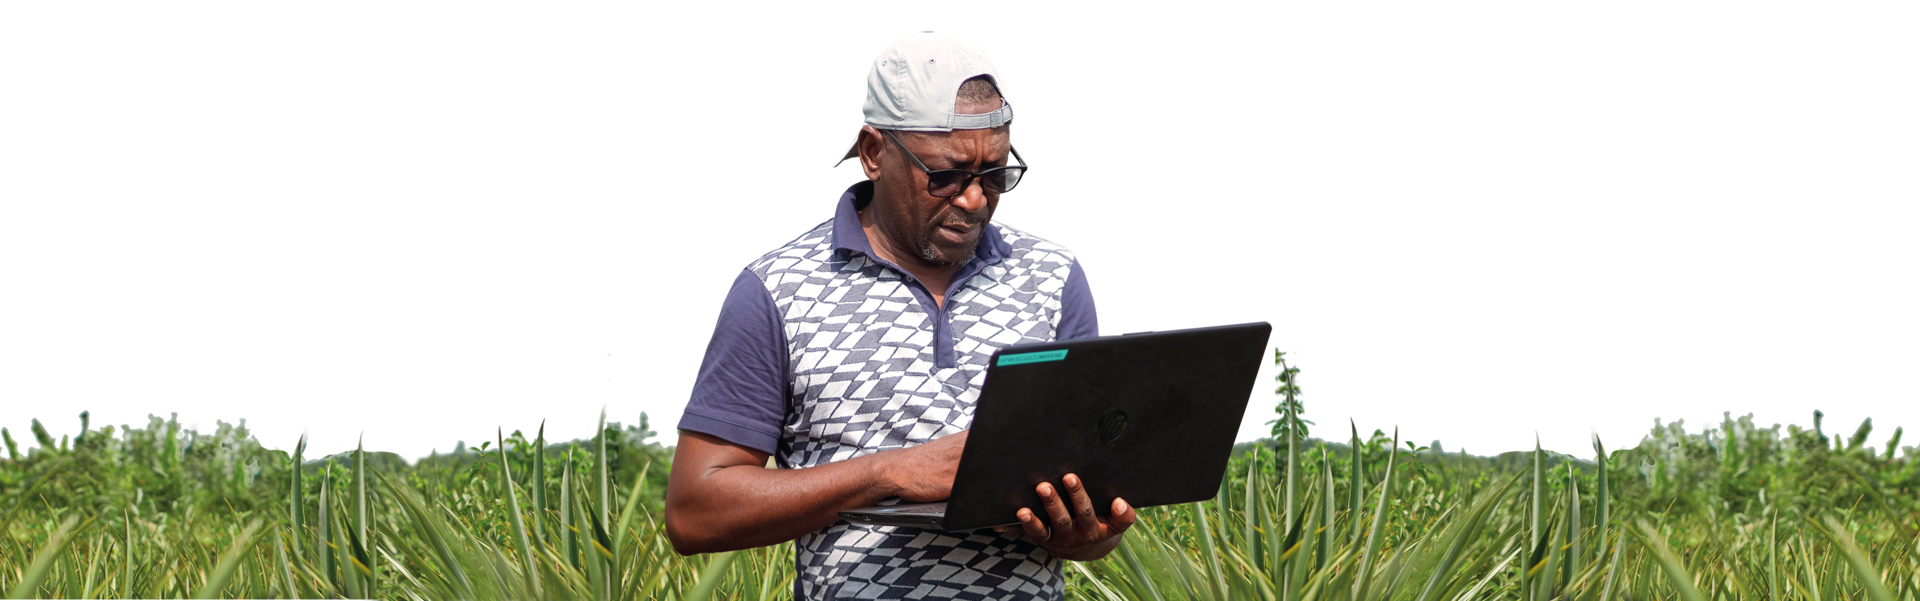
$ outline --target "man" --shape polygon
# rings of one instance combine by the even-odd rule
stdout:
[[[1064,594],[1060,560],[1095,560],[1112,550],[1137,515],[1118,498],[1102,519],[1076,476],[1036,487],[1045,515],[1023,509],[1007,518],[1019,526],[972,532],[946,532],[847,523],[836,512],[886,503],[939,501],[948,498],[991,353],[1008,345],[1097,336],[1097,319],[1086,280],[1074,256],[1064,248],[990,220],[1002,193],[1013,189],[1026,169],[1010,142],[1012,107],[1002,98],[994,69],[977,48],[956,38],[930,32],[900,39],[878,56],[868,78],[865,124],[845,158],[858,158],[867,178],[841,194],[834,217],[749,265],[732,284],[686,411],[666,495],[665,526],[676,551],[689,555],[796,541],[796,598],[872,598],[1059,599]],[[771,455],[782,469],[765,469]]]

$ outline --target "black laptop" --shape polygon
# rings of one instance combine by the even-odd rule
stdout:
[[[851,522],[960,531],[1017,523],[1016,512],[1021,506],[1045,515],[1035,487],[1073,472],[1082,479],[1099,514],[1105,516],[1117,496],[1138,507],[1196,502],[1212,498],[1218,491],[1235,437],[1249,403],[1272,326],[1262,323],[1123,335],[1008,347],[995,353],[988,370],[949,501],[878,506],[839,512]]]

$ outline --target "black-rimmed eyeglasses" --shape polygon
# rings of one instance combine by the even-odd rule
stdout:
[[[1020,164],[998,167],[979,172],[955,169],[931,170],[900,142],[892,131],[882,129],[881,131],[928,176],[927,193],[933,197],[947,198],[963,193],[976,177],[980,179],[984,192],[998,194],[1010,191],[1019,183],[1027,167],[1017,151],[1009,147],[1013,157]]]

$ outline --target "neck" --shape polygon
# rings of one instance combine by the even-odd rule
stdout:
[[[859,213],[861,226],[874,252],[878,257],[907,271],[923,284],[937,305],[944,305],[944,296],[961,264],[937,265],[926,261],[916,249],[892,239],[879,227],[877,211],[863,211]]]

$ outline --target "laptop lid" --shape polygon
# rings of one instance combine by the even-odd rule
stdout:
[[[1074,472],[1083,480],[1099,515],[1108,515],[1114,497],[1123,497],[1135,508],[1211,499],[1216,494],[1258,373],[1272,326],[1262,323],[1136,334],[1008,347],[995,353],[982,388],[943,524],[947,530],[967,530],[1014,523],[1020,506],[1046,515],[1034,487]]]

